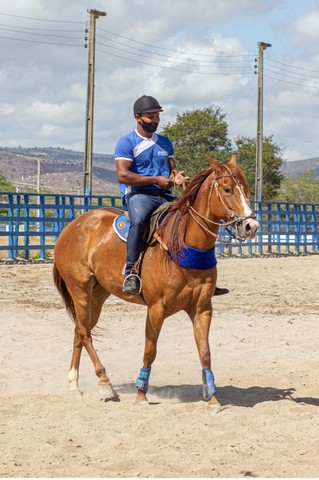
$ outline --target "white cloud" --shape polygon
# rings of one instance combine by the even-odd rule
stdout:
[[[255,136],[256,128],[257,77],[253,72],[257,41],[263,40],[272,42],[272,48],[265,51],[264,135],[273,135],[276,142],[285,147],[285,157],[291,160],[316,156],[319,150],[319,138],[316,129],[319,95],[319,58],[317,46],[319,21],[318,1],[308,0],[292,3],[285,0],[228,0],[224,2],[217,0],[113,0],[97,0],[93,8],[107,12],[107,16],[97,19],[97,40],[95,85],[94,148],[96,152],[112,153],[118,137],[135,126],[131,108],[136,98],[145,93],[156,96],[163,106],[162,125],[175,121],[176,114],[194,108],[202,108],[209,105],[221,107],[226,116],[231,136]],[[88,50],[84,48],[85,25],[89,19],[87,2],[83,0],[54,0],[47,2],[36,0],[2,0],[0,12],[18,16],[0,15],[0,38],[2,57],[0,68],[0,86],[3,100],[0,107],[0,145],[46,146],[51,145],[84,150]],[[22,34],[22,26],[30,34]],[[55,22],[34,20],[38,18]]]
[[[312,11],[307,14],[297,19],[295,25],[296,29],[296,33],[300,39],[301,36],[304,41],[319,41],[319,11]]]
[[[16,109],[13,105],[6,103],[5,103],[0,106],[0,114],[4,116],[14,114],[16,110]]]

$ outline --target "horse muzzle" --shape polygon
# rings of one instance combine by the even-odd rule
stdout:
[[[250,217],[243,220],[242,222],[238,223],[237,230],[239,237],[244,240],[249,239],[251,239],[255,238],[257,232],[260,225],[258,221],[253,218]]]

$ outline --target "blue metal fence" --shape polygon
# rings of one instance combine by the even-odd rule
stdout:
[[[9,259],[22,258],[29,260],[35,258],[45,259],[53,258],[53,250],[55,242],[64,226],[82,213],[91,209],[110,206],[122,209],[120,197],[108,196],[93,196],[49,194],[12,193],[0,192],[0,259],[9,258]],[[219,240],[216,246],[218,255],[237,255],[296,254],[319,253],[319,204],[301,204],[278,202],[253,202],[253,207],[261,226],[255,239],[243,243],[226,245]],[[228,232],[221,228],[219,237],[229,240]]]

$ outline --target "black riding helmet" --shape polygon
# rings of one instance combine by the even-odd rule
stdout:
[[[133,107],[134,114],[135,115],[133,116],[143,114],[141,113],[159,112],[163,111],[162,107],[160,106],[158,102],[155,98],[151,96],[144,95],[139,98],[138,98],[134,104],[134,109]]]

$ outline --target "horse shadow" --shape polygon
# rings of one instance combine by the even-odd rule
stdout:
[[[296,389],[291,387],[282,389],[271,387],[266,387],[254,386],[246,388],[242,388],[231,385],[218,388],[217,396],[221,404],[228,404],[240,407],[251,408],[258,404],[265,402],[271,402],[285,400],[289,400],[296,403],[311,405],[319,407],[319,398],[307,397],[292,397]],[[159,399],[168,399],[176,401],[178,403],[198,402],[203,401],[202,389],[202,385],[189,385],[185,384],[181,385],[149,386],[148,395],[156,397]],[[136,390],[135,383],[130,384],[124,384],[115,386],[117,393],[126,393],[135,394]],[[151,400],[149,404],[157,404],[161,402]]]

